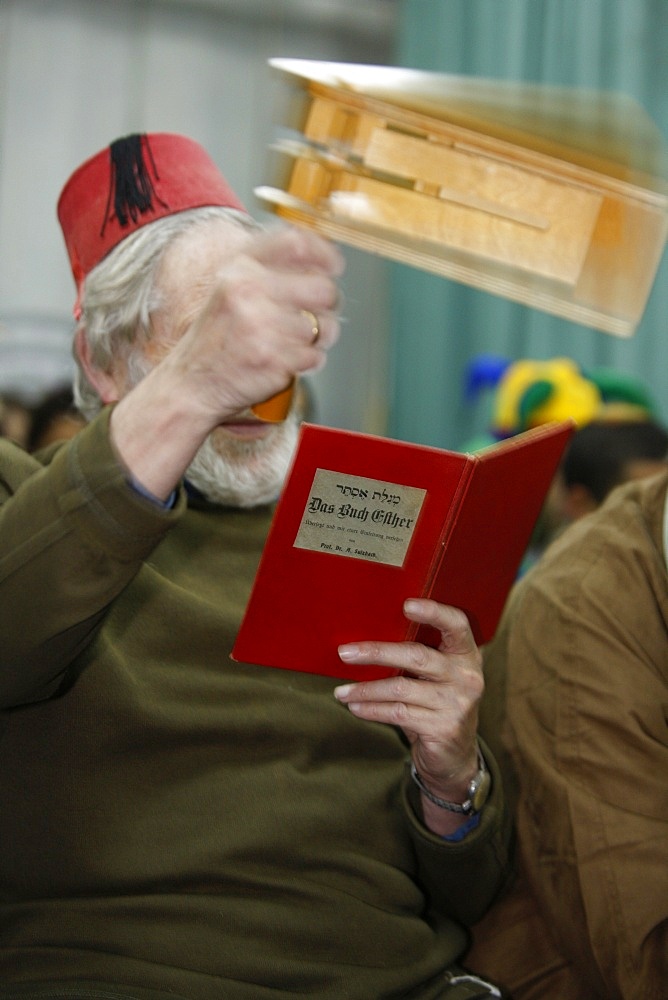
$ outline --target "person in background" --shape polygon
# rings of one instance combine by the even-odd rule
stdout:
[[[57,387],[50,391],[30,410],[30,424],[25,447],[32,453],[58,441],[69,439],[86,423],[75,405],[71,385]]]
[[[3,393],[0,397],[0,436],[22,446],[26,446],[30,423],[30,407],[26,401],[11,393]]]
[[[662,1000],[668,981],[668,681],[668,473],[664,471],[614,488],[599,507],[567,528],[513,590],[494,640],[483,650],[486,684],[479,729],[494,751],[515,809],[518,843],[516,879],[507,893],[474,929],[473,946],[466,958],[470,967],[503,983],[517,1000]]]
[[[265,1000],[290,996],[464,1000],[501,996],[498,989],[460,967],[468,931],[501,889],[509,873],[510,826],[497,766],[476,735],[482,684],[481,656],[461,610],[408,597],[403,610],[409,621],[431,625],[442,638],[437,648],[364,636],[339,648],[342,684],[311,674],[234,662],[229,657],[296,439],[300,414],[292,392],[298,375],[321,368],[339,335],[338,284],[344,262],[336,247],[304,229],[259,230],[204,149],[186,136],[159,134],[126,136],[87,160],[69,179],[59,199],[59,216],[77,288],[75,398],[89,423],[71,439],[35,456],[0,441],[0,593],[2,744],[0,779],[0,975],[3,999],[108,997],[130,1000]],[[401,677],[346,684],[347,664],[385,664]]]
[[[598,506],[615,485],[659,470],[667,459],[666,433],[660,421],[656,403],[642,381],[625,373],[605,368],[584,369],[571,358],[558,357],[545,360],[523,359],[513,361],[497,356],[482,355],[473,359],[467,368],[466,395],[469,402],[490,391],[487,433],[464,446],[469,450],[475,450],[552,421],[572,419],[577,427],[546,499],[520,570],[520,577],[538,560],[551,542],[574,520]]]
[[[565,525],[596,509],[605,499],[612,489],[623,483],[655,474],[665,468],[668,463],[668,431],[655,420],[649,418],[629,420],[613,419],[594,420],[578,430],[568,444],[557,475],[559,490],[559,520]]]
[[[522,574],[541,557],[547,546],[575,521],[596,509],[605,499],[611,490],[623,483],[655,474],[668,465],[668,431],[656,420],[642,413],[634,413],[629,417],[624,410],[618,416],[616,407],[609,412],[604,408],[600,419],[594,419],[579,428],[569,442],[545,501],[531,544],[523,562]]]

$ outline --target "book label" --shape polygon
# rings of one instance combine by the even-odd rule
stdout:
[[[404,563],[426,493],[424,489],[317,468],[315,473],[294,543],[295,547],[340,556],[401,567]]]

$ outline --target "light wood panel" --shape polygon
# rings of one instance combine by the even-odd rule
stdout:
[[[631,336],[640,320],[664,248],[668,226],[668,156],[640,109],[623,102],[616,120],[610,100],[574,92],[570,104],[565,92],[513,85],[507,93],[481,90],[478,83],[390,68],[277,60],[274,66],[302,96],[300,110],[289,124],[301,132],[302,142],[292,140],[277,147],[289,164],[258,192],[279,215],[316,228],[343,241],[620,336]],[[629,149],[624,148],[619,133],[628,126]]]

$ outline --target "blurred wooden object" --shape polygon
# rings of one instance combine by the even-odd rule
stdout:
[[[255,193],[271,210],[291,221],[314,228],[332,238],[620,336],[632,336],[643,312],[664,248],[668,225],[668,156],[660,134],[638,104],[620,95],[450,76],[403,69],[277,58],[270,63],[288,84],[289,102],[282,125],[293,132],[276,146],[273,185],[258,188]]]

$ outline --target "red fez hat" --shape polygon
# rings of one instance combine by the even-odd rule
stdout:
[[[209,206],[227,207],[247,212],[205,149],[192,139],[176,133],[132,134],[117,140],[82,164],[67,181],[59,197],[57,210],[77,288],[77,298],[74,309],[75,317],[79,317],[82,284],[88,273],[115,247],[135,231],[159,219],[191,209]],[[290,405],[292,385],[284,391],[252,408],[263,419],[280,421],[285,418]]]
[[[84,278],[113,248],[138,229],[156,220],[190,209],[213,205],[246,210],[206,151],[196,142],[182,135],[158,133],[131,135],[117,140],[88,160],[75,171],[64,186],[58,202],[58,214],[78,292],[75,315],[79,308],[79,298]]]

